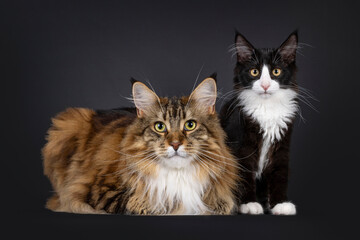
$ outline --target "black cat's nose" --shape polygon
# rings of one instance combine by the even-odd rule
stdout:
[[[182,143],[178,142],[171,142],[170,144],[173,148],[176,152],[177,151],[179,147]]]

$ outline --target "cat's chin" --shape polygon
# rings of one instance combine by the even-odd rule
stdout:
[[[193,161],[193,158],[191,157],[182,157],[178,155],[173,156],[168,158],[162,158],[161,161],[161,165],[167,168],[174,169],[181,169],[189,167]]]
[[[272,97],[273,95],[273,93],[267,93],[269,92],[264,93],[266,92],[261,92],[260,94],[259,92],[259,96],[262,98],[267,99]]]

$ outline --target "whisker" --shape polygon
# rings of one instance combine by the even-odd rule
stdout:
[[[107,174],[103,175],[105,176],[110,175],[120,175],[124,173],[128,170],[131,169],[137,165],[138,165],[145,162],[156,158],[157,157],[152,156],[148,156],[148,157],[138,160],[140,161],[134,162],[128,165],[124,168],[119,171],[113,173]],[[137,170],[133,172],[129,172],[130,175],[135,172],[137,171]]]
[[[196,78],[191,92],[195,91],[194,90],[200,75],[203,69],[204,65],[203,63],[198,73]],[[186,109],[188,106],[188,105],[191,101],[191,94],[186,105]]]
[[[319,113],[319,112],[316,108],[309,100],[310,99],[319,102],[319,100],[315,98],[311,92],[307,89],[297,85],[293,83],[290,83],[293,85],[282,85],[282,87],[287,87],[295,90],[296,92],[297,90],[297,99],[309,107],[313,110]]]
[[[145,160],[148,161],[149,161],[146,165],[140,168],[136,169],[135,169],[127,174],[131,175],[136,172],[140,172],[144,170],[153,163],[154,163],[157,158],[158,160],[158,157],[153,157]],[[122,171],[118,172],[121,174],[124,173],[123,169]],[[139,164],[138,162],[137,166]]]
[[[204,153],[200,152],[199,154],[204,157],[209,158],[207,159],[213,160],[217,162],[222,163],[229,166],[233,167],[237,169],[242,169],[242,168],[239,163],[237,166],[236,162],[233,164],[225,161],[221,161],[215,158],[213,158],[208,155]]]
[[[220,168],[208,161],[203,161],[200,156],[197,155],[199,154],[195,154],[193,155],[194,159],[198,160],[201,165],[207,169],[210,175],[217,183],[218,181],[218,177],[220,177],[220,175],[211,168],[213,168],[217,169],[221,172],[226,172],[231,174],[237,178],[239,177],[238,175],[233,173],[226,170],[226,168]],[[233,183],[228,181],[227,179],[223,178],[222,177],[222,181],[224,181],[230,184],[231,185],[235,183]],[[213,174],[213,175],[209,172],[211,171]]]
[[[218,162],[221,163],[231,166],[238,169],[242,169],[241,166],[237,165],[235,161],[234,164],[224,161],[221,161],[212,157],[211,157],[207,154],[203,152],[199,152],[201,151],[197,152],[202,156],[203,156],[210,159]]]
[[[233,155],[234,159],[234,160],[238,161],[241,160],[246,159],[250,157],[258,151],[258,149],[255,149],[252,153],[245,157],[239,158],[238,158],[234,156]],[[200,146],[206,146],[206,147],[209,145],[201,144],[197,144]]]
[[[196,161],[197,160],[200,165],[206,170],[207,170],[211,177],[216,181],[218,181],[217,178],[218,174],[212,169],[207,165],[206,164],[206,163],[202,161],[200,157],[196,154],[194,154],[193,157]]]
[[[228,171],[227,170],[226,168],[220,168],[212,163],[208,161],[205,162],[205,161],[201,159],[201,157],[197,155],[194,159],[196,158],[199,162],[200,163],[201,161],[204,165],[201,166],[203,166],[205,165],[209,173],[210,170],[213,174],[212,176],[214,180],[218,182],[218,178],[221,177],[220,173],[227,173],[236,177],[237,178],[240,176],[238,175]],[[223,178],[221,178],[221,180],[226,182],[230,184],[235,184],[230,182],[227,179]],[[219,173],[214,170],[215,169],[216,169],[220,172]]]
[[[311,48],[315,48],[315,47],[309,44],[303,42],[299,42],[298,44],[302,49],[302,46],[311,47]]]
[[[229,158],[222,155],[220,155],[216,153],[203,149],[198,149],[196,150],[201,151],[212,154],[213,155],[217,156],[221,158],[229,160],[234,162],[236,160],[233,158]],[[201,146],[200,144],[199,146]]]
[[[298,99],[305,104],[318,113],[320,112],[306,99],[302,98],[301,94],[300,96],[299,94]]]
[[[238,106],[239,106],[238,101],[233,101],[228,108],[226,112],[227,112],[226,115],[227,117],[231,115]]]
[[[158,97],[157,96],[157,100],[163,114],[165,114],[165,112],[160,101]],[[151,88],[154,93],[158,96],[156,92],[152,86],[149,80],[147,80],[147,82]]]
[[[107,147],[106,148],[108,149],[121,154],[125,156],[134,157],[145,155],[151,152],[153,152],[153,150],[146,150],[138,154],[133,154],[135,155],[128,154],[124,152],[117,150]]]
[[[298,85],[294,83],[290,83],[293,85],[281,85],[284,86],[288,87],[297,91],[299,91],[305,94],[310,98],[318,102],[320,101],[313,95],[313,94],[310,90]]]
[[[225,166],[221,168],[210,161],[211,162],[207,161],[206,163],[211,166],[220,170],[221,171],[225,171],[235,176],[239,176],[238,175],[228,171],[227,170],[225,167]],[[200,152],[195,153],[200,157],[201,156],[206,158],[210,160],[214,160],[220,162],[220,163],[224,163],[224,162],[214,159],[208,156],[207,155]]]
[[[134,170],[134,172],[139,171],[137,172],[145,170],[147,168],[155,162],[158,158],[159,157],[154,157],[156,158],[151,159],[148,164],[139,169]]]
[[[299,106],[297,112],[300,118],[300,123],[302,120],[305,124],[306,123],[306,119],[303,117],[301,108]]]

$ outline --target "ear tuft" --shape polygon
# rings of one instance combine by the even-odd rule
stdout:
[[[159,106],[160,101],[157,95],[144,84],[138,81],[137,81],[133,83],[132,89],[133,99],[136,107],[138,111],[138,116],[141,117],[145,114],[150,113],[155,108]]]
[[[199,110],[207,109],[210,114],[213,114],[215,111],[215,106],[217,95],[217,90],[216,83],[215,79],[211,78],[207,78],[201,82],[192,93],[189,98],[189,101],[194,101]]]
[[[132,85],[137,82],[139,82],[139,81],[135,79],[132,77],[131,76],[130,81]]]
[[[284,41],[278,49],[278,51],[285,63],[290,63],[296,60],[296,53],[298,46],[298,34],[296,29],[294,32],[290,34],[288,38]]]
[[[217,83],[217,72],[212,73],[209,77],[210,78],[211,78],[215,80]]]
[[[236,32],[235,39],[235,47],[237,54],[237,60],[242,63],[250,60],[255,50],[255,49],[251,44],[243,35],[238,32]]]

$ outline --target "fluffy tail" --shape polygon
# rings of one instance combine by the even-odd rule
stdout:
[[[42,150],[44,173],[50,180],[55,191],[58,192],[66,179],[67,172],[71,163],[71,157],[82,148],[84,147],[82,143],[86,142],[92,127],[91,120],[95,113],[95,112],[89,109],[79,108],[70,108],[60,113],[56,117],[52,119],[52,125],[48,132],[47,138],[47,143]],[[49,205],[57,205],[55,204],[50,204],[49,201],[47,206],[51,208]],[[56,192],[53,198],[57,196]]]

